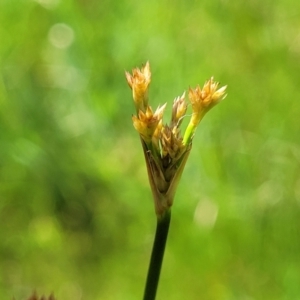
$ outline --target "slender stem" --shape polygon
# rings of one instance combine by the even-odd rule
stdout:
[[[155,236],[149,268],[147,278],[143,300],[154,300],[156,296],[156,293],[162,264],[164,253],[166,243],[168,234],[171,217],[171,210],[168,210],[161,218],[157,218],[157,224]]]

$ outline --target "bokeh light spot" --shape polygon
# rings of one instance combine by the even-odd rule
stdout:
[[[210,200],[209,199],[200,200],[195,210],[194,216],[194,220],[199,227],[210,229],[213,227],[216,221],[218,213],[218,206]]]
[[[54,47],[62,49],[68,48],[73,42],[74,40],[74,33],[73,29],[69,26],[63,23],[59,23],[52,26],[49,31],[48,37],[49,41]]]

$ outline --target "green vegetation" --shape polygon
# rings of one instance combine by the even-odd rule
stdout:
[[[115,1],[3,0],[0,6],[0,299],[25,300],[35,288],[38,293],[48,295],[53,291],[58,300],[138,300],[142,297],[156,223],[152,198],[138,135],[132,126],[131,116],[134,112],[131,96],[123,72],[150,60],[153,77],[150,92],[151,104],[154,108],[168,101],[166,115],[170,113],[172,100],[186,90],[214,76],[216,80],[228,85],[228,97],[205,117],[198,129],[191,153],[178,188],[172,210],[172,218],[157,298],[175,300],[189,299],[226,300],[254,299],[295,300],[300,296],[300,121],[300,76],[299,4],[295,0],[235,3],[227,1],[129,1],[125,3]]]

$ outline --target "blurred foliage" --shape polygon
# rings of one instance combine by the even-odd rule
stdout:
[[[139,139],[131,124],[131,115],[134,111],[130,93],[123,72],[150,60],[153,77],[150,94],[153,106],[172,100],[190,86],[201,84],[212,75],[223,84],[228,84],[228,97],[207,115],[198,129],[191,154],[175,200],[171,226],[157,299],[181,300],[186,299],[230,300],[273,299],[294,300],[300,298],[300,104],[299,100],[300,72],[300,3],[293,1],[265,1],[231,2],[227,0],[182,1],[148,1],[42,0],[2,0],[0,4],[0,200],[0,299],[27,299],[34,289],[40,294],[53,294],[60,300],[83,299],[130,300],[141,299],[151,250],[155,226],[155,216]]]

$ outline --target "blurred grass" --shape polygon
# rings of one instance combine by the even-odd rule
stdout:
[[[294,1],[252,1],[245,3],[232,3],[228,1],[182,1],[122,2],[86,0],[70,1],[51,0],[11,1],[0,2],[0,118],[1,122],[0,139],[0,298],[21,300],[29,296],[35,288],[39,294],[53,292],[58,299],[66,300],[87,299],[141,299],[153,238],[155,223],[154,212],[138,137],[131,124],[131,115],[134,111],[129,90],[123,72],[150,60],[153,74],[150,95],[153,106],[171,101],[189,87],[201,84],[212,75],[223,84],[228,84],[228,97],[205,117],[196,134],[193,149],[175,200],[170,234],[157,299],[275,299],[294,300],[300,297],[300,186],[299,103],[300,67],[299,4]]]

